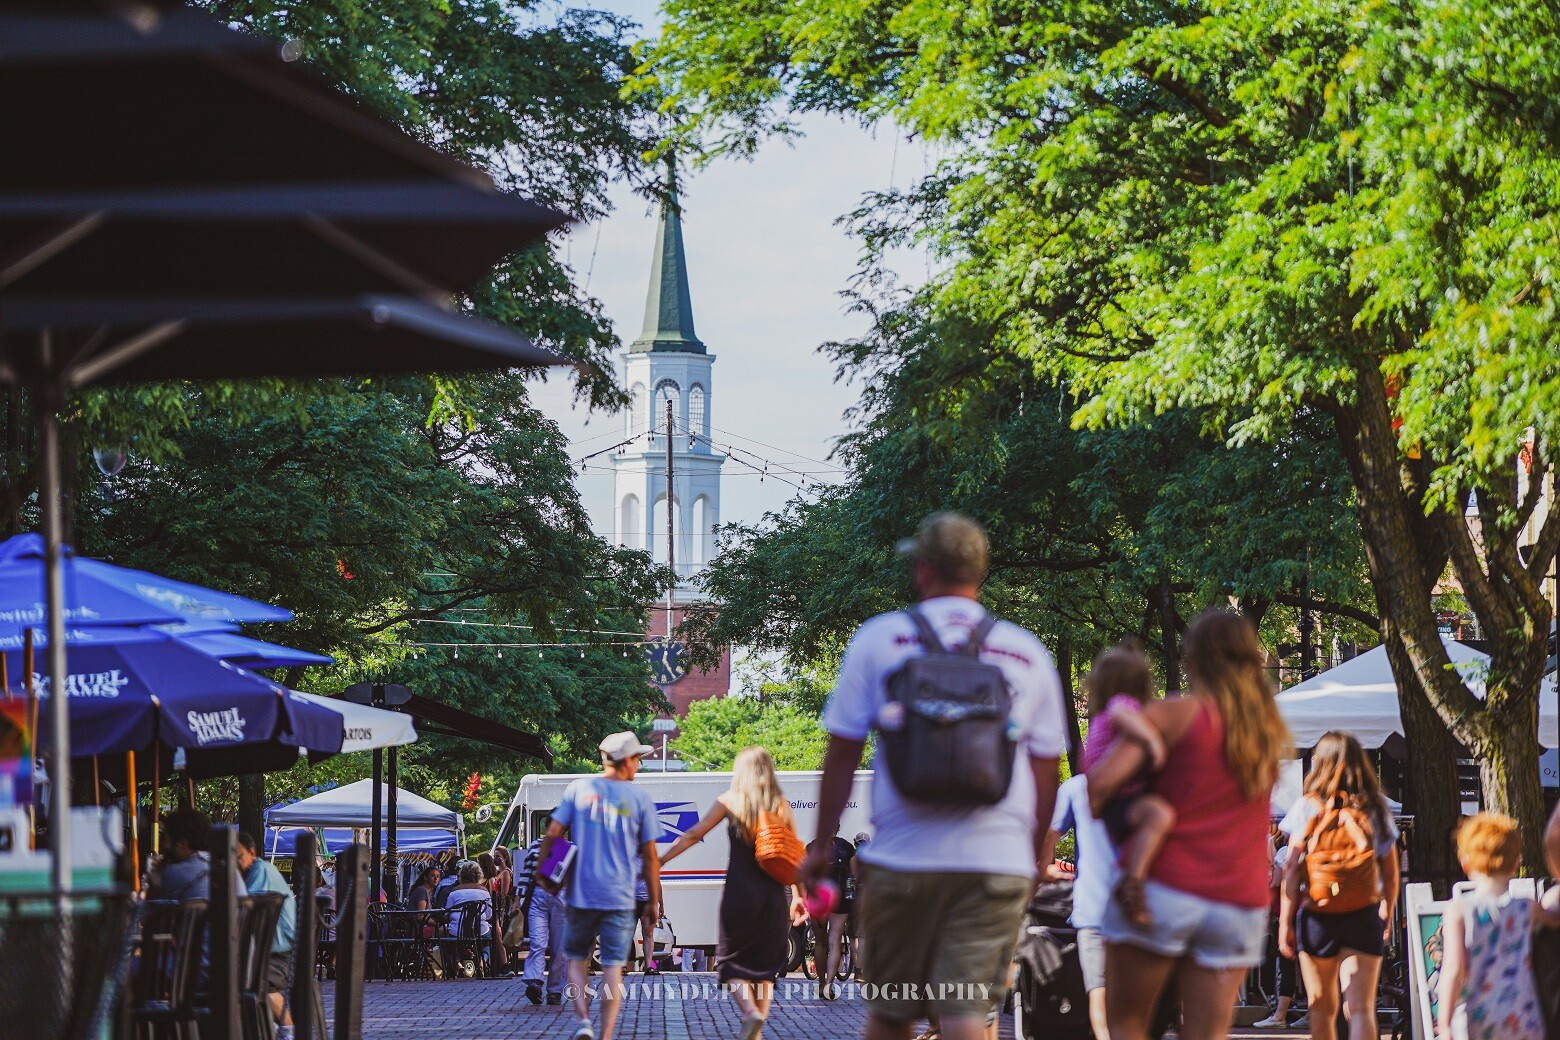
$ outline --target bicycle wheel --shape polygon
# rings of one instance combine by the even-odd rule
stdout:
[[[807,954],[806,928],[792,926],[788,934],[787,945],[787,954],[785,974],[791,974],[803,969]]]
[[[850,978],[854,967],[852,955],[852,937],[847,933],[841,939],[842,946],[839,964],[834,978],[838,981],[845,981]]]

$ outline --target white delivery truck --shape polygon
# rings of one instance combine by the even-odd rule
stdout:
[[[715,949],[718,937],[718,916],[729,851],[726,828],[719,825],[698,845],[683,854],[662,872],[664,911],[681,947]],[[633,782],[653,798],[662,827],[658,842],[663,851],[697,823],[719,795],[730,787],[730,772],[663,773],[642,769]],[[527,775],[522,779],[495,843],[522,849],[545,831],[551,814],[569,783],[587,774]],[[799,836],[809,842],[816,830],[819,786],[822,774],[818,771],[787,771],[779,773],[780,785],[791,802]],[[848,840],[870,829],[871,771],[857,771],[838,833]]]

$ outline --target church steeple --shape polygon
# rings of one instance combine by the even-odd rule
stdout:
[[[643,330],[630,349],[630,353],[666,352],[705,353],[705,347],[697,338],[694,329],[688,271],[681,226],[680,203],[676,188],[674,160],[668,159],[666,178],[666,197],[661,206],[660,221],[657,231]]]

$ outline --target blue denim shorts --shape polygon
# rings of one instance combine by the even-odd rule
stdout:
[[[1108,902],[1100,930],[1107,943],[1130,945],[1169,958],[1190,957],[1198,966],[1211,970],[1255,967],[1263,961],[1267,908],[1250,908],[1209,900],[1150,881],[1145,883],[1145,899],[1154,922],[1147,928],[1133,927],[1114,899]]]
[[[564,952],[569,961],[589,961],[599,938],[599,961],[603,967],[622,967],[627,963],[637,919],[634,909],[608,910],[571,907],[566,907],[566,920]]]

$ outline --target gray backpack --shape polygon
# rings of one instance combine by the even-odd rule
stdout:
[[[974,806],[996,804],[1005,796],[1011,783],[1016,746],[1009,729],[1012,698],[1002,669],[979,659],[980,649],[997,620],[988,614],[973,631],[967,644],[954,651],[947,650],[917,606],[905,611],[916,627],[924,652],[910,658],[887,679],[887,703],[879,718],[879,744],[895,788],[906,798],[940,804]]]

